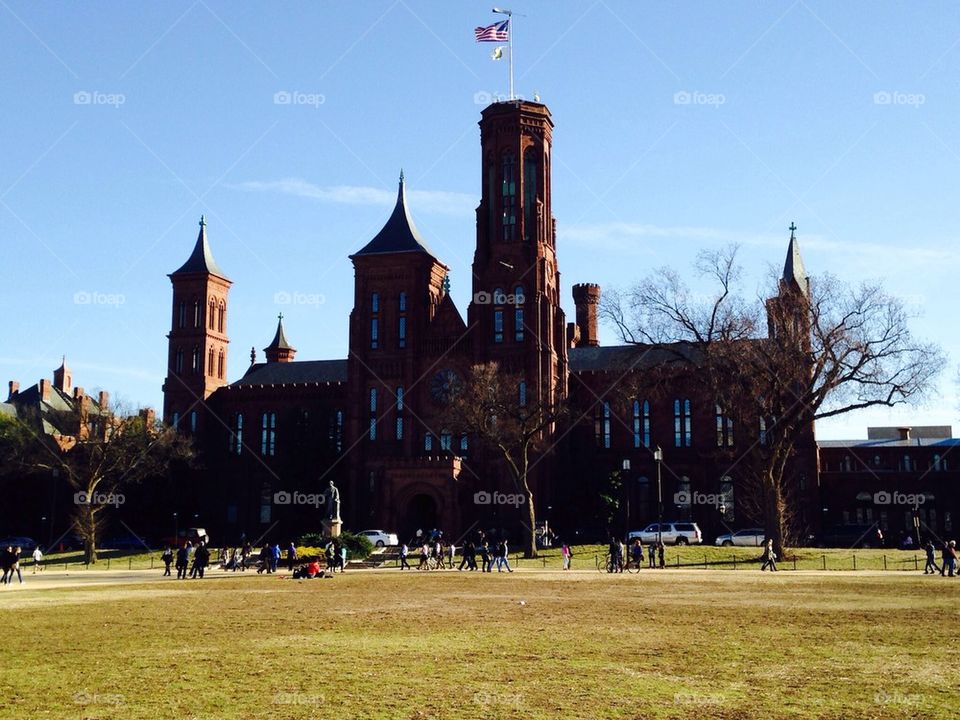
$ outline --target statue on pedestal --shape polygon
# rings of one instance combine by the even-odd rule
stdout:
[[[340,536],[341,528],[342,524],[340,516],[340,494],[338,489],[332,480],[331,480],[327,489],[324,493],[326,508],[326,516],[323,522],[323,527],[326,535],[332,538],[336,538]]]

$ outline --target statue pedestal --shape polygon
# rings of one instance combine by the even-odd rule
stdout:
[[[322,521],[324,533],[328,538],[337,538],[340,536],[341,532],[342,521],[338,518],[336,519],[326,519]]]

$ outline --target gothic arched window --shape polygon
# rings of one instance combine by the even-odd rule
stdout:
[[[501,185],[502,219],[502,239],[508,241],[515,240],[516,216],[516,169],[516,156],[511,152],[506,152],[502,158]]]
[[[530,241],[535,239],[536,220],[537,178],[538,171],[535,148],[530,147],[524,153],[523,175],[524,195],[524,240]]]

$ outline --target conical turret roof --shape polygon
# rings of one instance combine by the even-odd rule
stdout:
[[[389,219],[376,236],[360,250],[351,257],[364,255],[409,252],[423,252],[436,259],[436,256],[428,247],[418,231],[409,212],[406,202],[404,177],[401,171],[396,205]]]
[[[201,215],[200,224],[200,229],[193,252],[184,264],[171,275],[201,273],[209,273],[228,280],[228,278],[219,267],[214,259],[207,239],[205,218]]]

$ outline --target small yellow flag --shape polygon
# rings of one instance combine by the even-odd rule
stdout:
[[[491,55],[491,59],[496,61],[502,59],[503,55],[503,46],[498,46],[492,51]]]

